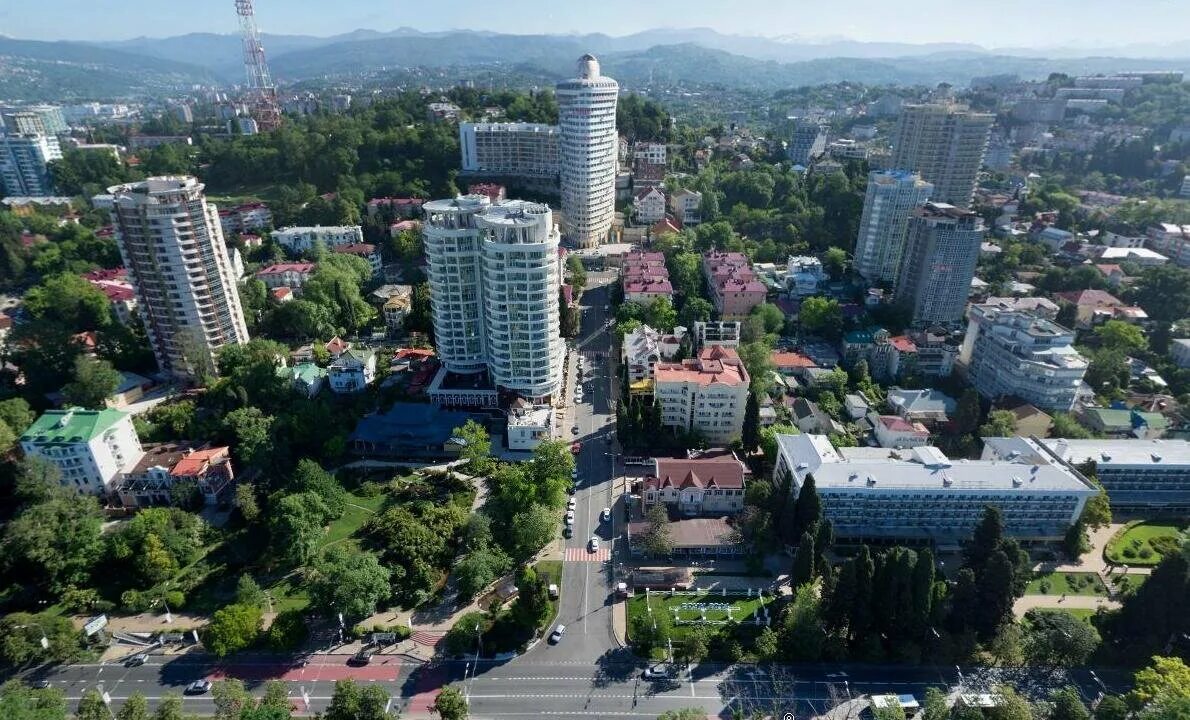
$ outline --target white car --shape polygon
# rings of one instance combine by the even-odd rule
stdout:
[[[571,476],[572,480],[577,480],[578,478],[578,472],[577,468],[573,469],[572,468]]]
[[[662,664],[657,665],[646,668],[642,674],[642,677],[647,680],[665,679],[670,677],[671,671],[669,666]]]
[[[589,552],[594,552],[598,551],[600,546],[598,537],[593,536],[589,539],[588,548]]]
[[[573,510],[571,510],[566,513],[565,520],[566,525],[573,525],[575,521],[575,514]]]
[[[611,509],[606,507],[602,510],[600,518],[604,522],[610,521],[611,517]]]
[[[576,499],[573,497],[571,497],[568,502],[568,511],[574,511],[576,507]]]
[[[549,640],[551,643],[556,644],[561,640],[566,631],[566,625],[558,624],[550,635]]]

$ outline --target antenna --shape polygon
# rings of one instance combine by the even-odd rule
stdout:
[[[248,83],[249,102],[252,114],[261,130],[268,131],[275,129],[281,124],[281,115],[277,100],[277,96],[266,61],[263,47],[255,20],[252,0],[235,0],[236,11],[240,19],[245,66]]]

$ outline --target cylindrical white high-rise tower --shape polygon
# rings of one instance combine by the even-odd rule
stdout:
[[[475,218],[490,206],[490,198],[480,195],[470,195],[424,203],[423,233],[437,354],[447,370],[457,373],[474,373],[483,371],[486,366],[486,356],[482,286],[482,252],[480,235]]]
[[[598,60],[588,53],[578,60],[578,77],[560,82],[556,86],[561,132],[560,155],[560,177],[563,235],[579,247],[594,247],[608,236],[615,213],[615,185],[618,137],[616,127],[618,84],[612,79],[601,75]]]

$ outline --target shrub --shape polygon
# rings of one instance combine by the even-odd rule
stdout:
[[[1149,544],[1153,551],[1163,556],[1175,554],[1179,551],[1179,538],[1175,536],[1170,536],[1164,535],[1150,539]]]
[[[1042,594],[1049,594],[1052,586],[1049,580],[1045,579],[1040,581],[1039,585],[1039,589]]]
[[[1129,559],[1134,559],[1137,557],[1137,553],[1135,549],[1131,546],[1123,549],[1122,554],[1124,558]]]
[[[127,590],[122,593],[120,597],[120,606],[127,612],[135,614],[143,612],[148,609],[149,600],[144,593],[134,590]]]
[[[185,602],[185,595],[180,591],[174,590],[164,593],[164,600],[173,611],[184,606]]]
[[[1155,554],[1153,550],[1149,547],[1142,547],[1139,552],[1139,557],[1146,560],[1151,559]]]
[[[278,614],[266,634],[266,642],[269,648],[276,651],[292,651],[298,649],[308,638],[309,632],[304,618],[300,610],[287,610]]]

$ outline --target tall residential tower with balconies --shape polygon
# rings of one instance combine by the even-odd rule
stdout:
[[[968,209],[972,201],[978,173],[982,165],[995,115],[980,113],[945,104],[905,105],[902,111],[893,138],[893,151],[890,168],[917,172],[934,187],[930,200]]]
[[[560,333],[559,293],[562,274],[558,254],[559,236],[549,206],[511,199],[494,204],[485,196],[470,195],[426,203],[423,229],[437,351],[446,371],[464,375],[486,372],[496,387],[534,400],[556,395],[561,388],[564,348]]]
[[[160,370],[181,376],[194,376],[215,372],[214,355],[221,346],[248,342],[248,334],[239,299],[236,279],[223,237],[217,207],[206,202],[203,185],[191,176],[165,176],[108,188],[114,203],[112,217],[119,249],[138,298],[138,307]]]
[[[616,112],[619,87],[615,80],[601,75],[599,61],[588,53],[578,60],[578,77],[560,82],[556,86],[561,132],[560,155],[560,180],[563,235],[579,247],[593,247],[604,241],[611,229],[615,210],[615,187],[618,147]]]

